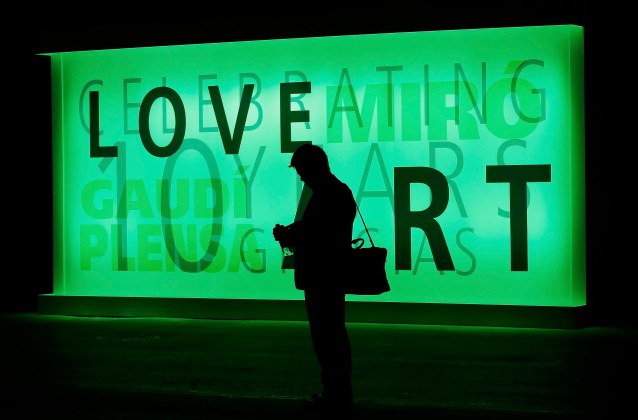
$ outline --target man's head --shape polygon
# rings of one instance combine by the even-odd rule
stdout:
[[[295,168],[302,181],[309,187],[313,189],[320,183],[320,180],[331,173],[327,155],[321,147],[308,143],[300,146],[294,152],[289,166]]]

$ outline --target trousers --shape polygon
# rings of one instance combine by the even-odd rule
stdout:
[[[322,396],[327,399],[349,402],[353,401],[353,393],[351,381],[352,371],[351,347],[345,320],[345,294],[339,291],[319,289],[306,289],[304,293],[307,316],[314,352],[320,368],[320,378],[323,389]]]

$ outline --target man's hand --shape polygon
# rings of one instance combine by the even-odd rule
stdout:
[[[286,228],[285,226],[277,223],[273,229],[273,236],[276,241],[280,242],[285,239]]]

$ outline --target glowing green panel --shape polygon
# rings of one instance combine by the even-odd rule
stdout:
[[[293,221],[302,185],[288,161],[297,142],[310,141],[325,147],[334,173],[351,186],[376,244],[389,248],[388,270],[392,291],[379,297],[349,297],[353,300],[408,302],[573,306],[585,305],[583,30],[580,26],[548,26],[366,35],[52,53],[55,199],[55,295],[276,299],[302,299],[302,293],[293,287],[293,271],[281,269],[282,252],[270,233],[274,225]],[[443,205],[441,215],[426,216],[433,204]],[[362,222],[356,219],[355,236],[364,236]],[[439,236],[430,226],[441,226]]]

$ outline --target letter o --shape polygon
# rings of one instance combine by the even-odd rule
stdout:
[[[139,113],[139,129],[141,141],[148,152],[157,157],[168,157],[174,154],[181,146],[185,137],[186,125],[186,115],[184,105],[178,93],[173,89],[166,87],[156,87],[147,93],[142,102]],[[172,140],[165,146],[158,146],[153,140],[150,132],[149,121],[150,111],[153,104],[158,98],[166,98],[171,104],[174,112],[175,120],[175,129]]]

